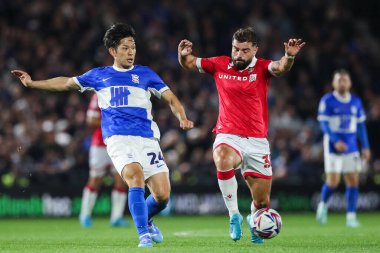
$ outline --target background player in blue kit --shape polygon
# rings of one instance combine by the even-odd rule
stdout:
[[[156,73],[146,66],[134,65],[136,50],[134,29],[126,24],[114,24],[107,30],[103,40],[106,47],[114,59],[113,66],[95,68],[80,76],[74,77],[58,77],[46,80],[33,81],[28,73],[20,70],[13,70],[12,73],[17,76],[26,87],[52,91],[59,91],[78,90],[82,92],[86,90],[94,90],[97,94],[102,120],[101,126],[103,137],[107,146],[107,151],[120,175],[129,186],[128,203],[131,214],[138,232],[140,242],[138,247],[152,247],[152,240],[156,242],[162,242],[163,236],[153,222],[153,216],[158,213],[166,207],[170,193],[170,186],[168,168],[164,160],[159,144],[160,133],[157,124],[153,121],[151,113],[152,105],[150,100],[151,94],[164,99],[169,105],[173,113],[178,118],[181,129],[189,129],[193,127],[193,122],[187,119],[183,106],[178,99]],[[145,182],[151,193],[145,201],[144,197]]]
[[[334,91],[323,96],[320,102],[319,107],[318,119],[320,123],[321,128],[324,133],[324,149],[326,180],[321,192],[321,200],[318,205],[316,219],[321,224],[327,223],[328,200],[340,182],[340,176],[343,172],[346,185],[346,200],[347,208],[346,225],[349,227],[358,227],[360,224],[356,217],[357,202],[358,196],[359,174],[361,167],[361,162],[357,140],[359,138],[362,149],[362,157],[364,162],[368,162],[371,156],[365,123],[365,113],[360,98],[350,93],[351,83],[351,79],[349,73],[343,69],[335,71],[333,78],[333,85]]]

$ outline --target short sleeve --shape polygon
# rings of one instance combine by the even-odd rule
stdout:
[[[215,65],[218,58],[216,57],[212,57],[210,58],[197,58],[196,61],[196,65],[200,73],[206,73],[213,74],[215,71]]]
[[[169,89],[169,88],[159,76],[154,72],[150,70],[150,78],[148,88],[150,92],[154,95],[159,98],[161,98],[161,94],[165,91]]]
[[[328,104],[325,102],[327,101],[326,97],[322,97],[322,98],[319,104],[318,111],[318,121],[327,121],[331,115],[331,113],[329,109]]]
[[[86,90],[92,90],[96,89],[94,87],[97,81],[97,77],[98,78],[96,69],[93,69],[79,76],[73,77],[73,79],[75,82],[80,88],[80,92],[84,92]]]

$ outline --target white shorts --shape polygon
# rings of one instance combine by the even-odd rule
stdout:
[[[272,179],[272,169],[270,159],[270,151],[269,144],[266,138],[259,138],[249,137],[249,138],[231,134],[217,134],[213,147],[214,150],[219,146],[223,144],[228,146],[235,150],[241,158],[242,162],[236,169],[241,168],[242,175],[245,177],[248,176],[253,176],[266,179]]]
[[[361,161],[360,156],[358,152],[356,152],[348,154],[334,154],[327,152],[325,152],[324,156],[325,172],[328,173],[341,173],[360,172],[361,170]]]
[[[153,138],[147,138],[136,136],[113,135],[106,140],[107,147],[107,151],[112,160],[113,164],[120,175],[125,165],[136,162],[142,166],[144,174],[145,180],[155,174],[162,172],[170,172],[164,160],[159,144],[158,140]]]
[[[92,146],[90,147],[89,156],[90,177],[101,177],[105,175],[107,171],[107,169],[111,169],[111,172],[116,173],[118,173],[117,172],[114,167],[112,161],[107,152],[107,150],[105,146]]]

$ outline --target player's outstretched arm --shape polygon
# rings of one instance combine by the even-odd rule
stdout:
[[[180,123],[180,127],[185,130],[187,130],[193,128],[194,124],[192,121],[188,120],[185,112],[184,108],[181,103],[171,90],[167,90],[162,93],[162,97],[169,105],[173,113],[178,119]]]
[[[289,71],[291,68],[294,62],[295,57],[301,49],[306,43],[301,41],[303,40],[301,39],[289,39],[289,41],[288,42],[284,42],[285,51],[285,55],[278,61],[274,61],[273,60],[271,69],[273,73],[277,76],[279,76]]]
[[[11,73],[20,79],[20,80],[24,86],[30,88],[34,88],[51,91],[63,91],[74,90],[78,90],[81,88],[74,82],[73,78],[65,77],[58,77],[50,79],[44,80],[35,81],[31,79],[31,77],[27,72],[20,70],[15,70],[11,71]]]
[[[193,54],[192,56],[192,42],[189,41],[185,39],[181,41],[178,46],[178,60],[181,66],[185,69],[191,70],[195,70],[197,69],[196,62],[197,56],[196,58]]]

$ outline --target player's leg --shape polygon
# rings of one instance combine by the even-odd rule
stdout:
[[[324,162],[326,178],[325,182],[322,187],[321,192],[321,198],[319,203],[317,207],[316,218],[317,222],[321,224],[327,224],[328,205],[328,201],[339,184],[340,182],[342,168],[343,164],[343,160],[339,155],[331,154],[327,151],[325,151],[324,158]]]
[[[346,219],[346,226],[354,228],[361,226],[357,219],[356,216],[357,203],[359,194],[359,173],[361,169],[360,157],[358,153],[351,153],[353,154],[348,154],[343,157],[343,167],[344,177],[346,188],[346,212],[347,210]]]
[[[113,173],[114,181],[114,186],[111,195],[111,201],[112,205],[110,222],[113,227],[125,227],[129,226],[129,225],[125,219],[123,218],[126,205],[127,197],[127,186],[118,173]]]
[[[167,204],[169,200],[171,188],[169,178],[169,172],[162,172],[153,175],[147,179],[147,185],[151,193],[146,200],[148,208],[148,227],[151,235],[154,242],[159,243],[163,241],[163,235],[153,221],[153,217],[167,207]]]
[[[261,178],[253,176],[246,176],[245,179],[248,186],[253,200],[251,204],[251,215],[247,215],[247,222],[250,228],[251,232],[251,243],[262,243],[265,241],[258,237],[253,233],[252,228],[252,221],[251,217],[256,211],[262,208],[268,208],[269,206],[270,194],[272,182],[272,178]]]
[[[237,181],[235,175],[235,168],[241,165],[242,159],[237,150],[230,145],[222,142],[217,145],[217,139],[214,147],[213,156],[217,171],[217,175],[219,187],[221,192],[226,206],[229,212],[230,220],[230,237],[235,241],[240,239],[242,235],[242,229],[241,227],[243,219],[239,211],[238,207],[237,192],[238,186]]]
[[[325,182],[322,187],[321,192],[321,198],[319,204],[318,202],[316,218],[319,224],[326,224],[327,222],[328,205],[328,201],[335,190],[338,186],[340,182],[340,177],[341,177],[340,173],[333,172],[331,173],[326,173],[326,178]]]
[[[360,226],[360,224],[357,219],[356,214],[357,204],[359,192],[358,185],[359,187],[359,173],[357,172],[349,172],[351,173],[346,173],[344,177],[345,178],[346,188],[346,204],[347,206],[346,223],[348,227],[352,227],[354,228]]]
[[[123,179],[127,184],[129,188],[128,193],[128,206],[138,233],[140,242],[138,246],[141,247],[152,247],[152,239],[148,230],[148,214],[147,205],[144,197],[145,191],[145,178],[142,165],[141,150],[141,143],[144,138],[133,136],[121,136],[113,136],[107,139],[107,151],[116,169]]]
[[[152,247],[152,239],[149,233],[148,226],[148,211],[146,202],[144,197],[145,191],[145,186],[143,169],[139,163],[134,162],[126,165],[124,167],[121,174],[123,178],[127,184],[129,188],[128,195],[128,206],[138,233],[140,242],[138,247]]]
[[[107,157],[107,152],[106,154],[105,148],[95,146],[91,146],[89,153],[89,164],[90,170],[89,175],[89,179],[86,185],[83,190],[82,199],[81,209],[79,219],[82,226],[87,228],[92,226],[92,221],[91,217],[92,211],[96,201],[100,187],[102,183],[103,177],[105,173],[107,165],[105,161],[104,157]]]
[[[88,228],[92,226],[92,219],[91,219],[93,207],[94,207],[98,194],[99,189],[102,183],[103,177],[91,177],[91,175],[86,185],[83,190],[82,196],[81,209],[79,219],[80,222],[83,227]]]

